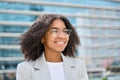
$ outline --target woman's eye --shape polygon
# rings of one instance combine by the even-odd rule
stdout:
[[[66,30],[62,31],[67,34],[68,34],[68,31]]]
[[[54,29],[53,28],[52,33],[58,33],[59,31]]]
[[[58,32],[56,29],[54,32]]]

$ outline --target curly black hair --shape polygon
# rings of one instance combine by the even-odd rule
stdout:
[[[65,16],[58,14],[45,14],[40,16],[36,19],[36,20],[29,28],[26,32],[21,35],[20,39],[21,39],[20,43],[21,47],[21,50],[24,55],[26,60],[34,60],[32,61],[36,60],[39,56],[40,57],[44,50],[44,46],[43,45],[41,42],[41,40],[44,35],[48,29],[50,25],[54,20],[59,19],[63,21],[64,22],[67,29],[71,29],[72,31],[69,37],[70,37],[69,40],[68,44],[64,50],[63,52],[62,50],[63,55],[67,56],[74,57],[75,49],[76,51],[76,45],[77,47],[80,43],[79,37],[78,37],[77,33],[74,28],[70,22]]]

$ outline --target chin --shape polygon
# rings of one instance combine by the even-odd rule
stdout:
[[[60,52],[64,51],[64,49],[61,49]]]
[[[56,51],[61,52],[62,52],[66,49],[65,48],[61,48],[60,50],[60,48]]]

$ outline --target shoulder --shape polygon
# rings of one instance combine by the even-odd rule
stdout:
[[[73,62],[77,64],[81,65],[85,64],[85,60],[78,58],[72,58]]]
[[[24,61],[22,62],[17,65],[17,69],[27,70],[28,69],[32,68],[32,66],[31,61]]]
[[[68,57],[67,55],[66,59],[72,61],[73,62],[84,63],[85,61],[86,60],[75,57]]]
[[[25,66],[30,65],[30,62],[28,61],[25,61],[21,62],[17,65],[20,66]]]
[[[85,61],[86,60],[75,57],[65,57],[67,61],[69,61],[71,63],[83,66],[85,65]]]
[[[32,66],[30,61],[24,61],[20,63],[17,65],[16,78],[16,80],[35,80],[31,78],[33,78],[33,72],[34,70]]]

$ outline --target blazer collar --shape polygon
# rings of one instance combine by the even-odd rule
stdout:
[[[35,68],[33,69],[40,70],[41,68],[45,68],[47,64],[45,59],[44,52],[34,63],[33,67]]]
[[[78,69],[76,69],[77,67],[76,63],[74,59],[69,57],[70,56],[64,56],[62,53],[63,63],[65,76],[65,80],[80,80],[76,78],[79,78],[76,76],[78,72]]]
[[[50,80],[50,74],[48,69],[47,62],[46,62],[44,54],[43,54],[35,61],[33,61],[33,67],[35,71],[34,70],[35,78],[34,80],[39,80],[40,77],[40,80]]]
[[[65,80],[74,80],[76,77],[77,73],[76,75],[77,71],[76,67],[77,69],[76,65],[77,66],[75,62],[74,63],[74,59],[72,59],[69,57],[65,56],[61,53],[63,61],[63,64],[65,76]],[[49,71],[48,68],[47,63],[45,59],[44,52],[37,60],[32,63],[34,63],[33,66],[35,70],[39,70],[42,69],[43,71],[43,68],[46,73],[40,71],[40,72],[45,74],[49,76],[50,77]],[[47,79],[45,80],[49,80],[51,79]],[[77,80],[78,80],[80,79],[75,79]]]
[[[69,56],[65,56],[62,54],[61,53],[64,65],[64,67],[70,68],[74,68],[75,66],[74,62],[73,61]]]
[[[45,59],[44,52],[38,59],[34,61],[33,65],[34,69],[38,69],[38,70],[44,67],[44,69],[47,64]],[[68,67],[66,68],[70,67],[68,68],[74,68],[76,66],[73,61],[74,60],[72,60],[67,56],[65,56],[61,53],[63,61],[64,67]]]

